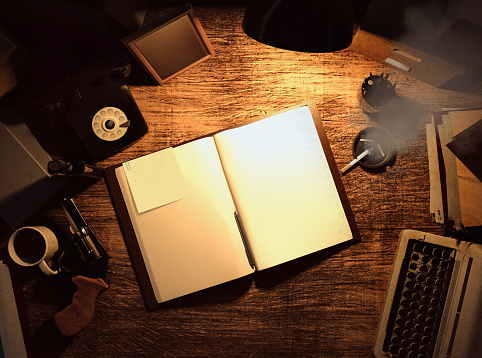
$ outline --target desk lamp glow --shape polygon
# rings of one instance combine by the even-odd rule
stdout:
[[[338,51],[348,47],[352,43],[354,21],[351,0],[249,0],[242,25],[243,30],[247,35],[260,42],[268,45],[288,50],[304,52],[313,52],[317,53]]]

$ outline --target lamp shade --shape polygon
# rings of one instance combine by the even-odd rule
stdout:
[[[284,49],[305,52],[329,52],[341,50],[351,45],[353,34],[353,10],[350,0],[252,0],[248,2],[242,26],[245,33],[254,39],[265,44]]]

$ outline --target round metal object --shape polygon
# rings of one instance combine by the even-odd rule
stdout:
[[[353,145],[353,154],[355,158],[367,150],[370,152],[358,162],[363,167],[370,169],[380,169],[392,165],[396,157],[396,146],[389,134],[383,129],[379,127],[368,127],[359,132],[355,138]]]
[[[361,89],[360,107],[367,113],[372,113],[378,111],[391,101],[396,95],[395,88],[396,84],[392,84],[388,79],[388,73],[385,77],[383,73],[380,75],[372,75],[370,72],[370,76],[366,78],[362,84]]]

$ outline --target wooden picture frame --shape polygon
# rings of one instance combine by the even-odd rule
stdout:
[[[196,65],[214,56],[214,50],[198,19],[195,15],[192,6],[188,4],[174,11],[123,39],[122,41],[132,54],[143,66],[155,81],[159,84],[163,83]]]

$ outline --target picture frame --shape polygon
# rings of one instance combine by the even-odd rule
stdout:
[[[147,71],[157,84],[162,84],[200,63],[205,61],[214,56],[214,50],[191,5],[189,4],[169,13],[156,21],[126,37],[121,40],[132,54]]]

